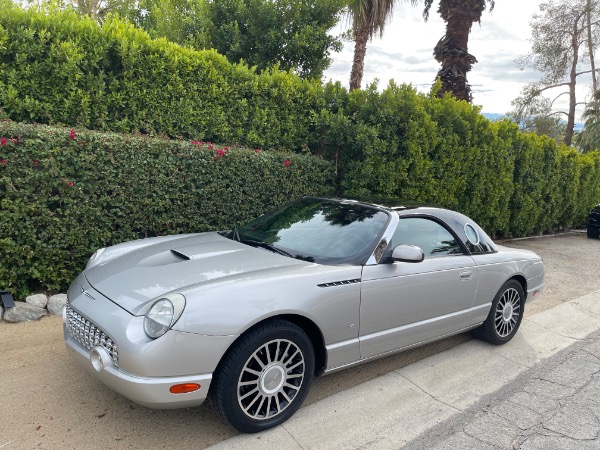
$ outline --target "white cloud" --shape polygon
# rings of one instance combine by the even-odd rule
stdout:
[[[519,70],[513,62],[517,57],[527,54],[530,49],[530,21],[543,0],[501,0],[496,2],[493,12],[484,11],[480,24],[474,24],[469,39],[469,51],[479,60],[467,77],[473,89],[473,103],[482,106],[482,112],[505,113],[511,109],[511,101],[516,98],[526,83],[538,81],[542,75],[534,70]],[[419,90],[428,91],[440,67],[433,57],[433,49],[445,31],[445,24],[437,14],[437,1],[432,8],[428,22],[424,22],[422,15],[422,5],[413,8],[407,3],[398,3],[392,21],[386,27],[383,38],[376,38],[368,44],[363,82],[363,87],[376,79],[380,80],[380,88],[385,87],[392,78],[397,83],[405,83],[417,86]],[[340,82],[347,87],[353,56],[353,42],[345,43],[342,53],[334,54],[334,61],[331,67],[325,74],[325,78]],[[578,101],[587,95],[589,87],[582,85],[578,90]],[[563,108],[566,103],[564,96],[556,105]],[[349,25],[345,22],[338,30],[346,29]]]

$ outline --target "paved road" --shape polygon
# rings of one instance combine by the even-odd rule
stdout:
[[[429,430],[406,446],[406,450],[430,449],[435,450],[488,450],[507,449],[530,450],[600,450],[600,333],[596,332],[579,342],[567,348],[519,376],[516,380],[495,393],[482,399],[467,410]]]

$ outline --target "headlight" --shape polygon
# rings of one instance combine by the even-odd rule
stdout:
[[[180,294],[168,294],[155,300],[149,310],[146,312],[144,320],[144,331],[148,337],[155,339],[163,335],[174,325],[181,315],[185,307],[185,297]]]
[[[105,250],[105,248],[101,248],[97,250],[96,250],[92,256],[90,258],[86,266],[87,267],[91,266],[100,256]]]

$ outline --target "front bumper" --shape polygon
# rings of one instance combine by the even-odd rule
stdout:
[[[198,406],[203,403],[207,396],[213,374],[196,375],[183,377],[159,377],[145,378],[129,375],[109,366],[99,371],[95,370],[90,360],[89,351],[69,337],[65,337],[66,347],[75,358],[90,374],[115,391],[138,404],[152,409],[171,409]],[[198,383],[201,387],[196,391],[184,394],[172,394],[170,390],[171,386],[184,383]]]
[[[68,293],[69,306],[72,311],[68,318],[65,309],[63,329],[66,347],[75,358],[90,374],[115,391],[141,405],[157,409],[169,409],[195,406],[199,405],[206,399],[214,370],[236,336],[211,336],[172,330],[157,339],[148,339],[143,330],[144,316],[135,316],[126,311],[94,289],[81,274],[73,283]],[[171,386],[196,382],[201,388],[192,392],[173,394],[170,390]],[[99,366],[90,355],[100,346],[109,351],[110,355],[105,363]]]

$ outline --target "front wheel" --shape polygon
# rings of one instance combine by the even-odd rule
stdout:
[[[302,329],[292,323],[282,320],[275,320],[260,325],[241,338],[225,356],[216,373],[211,388],[211,398],[218,412],[234,427],[240,431],[250,433],[262,431],[276,426],[284,422],[295,413],[307,395],[314,373],[314,351],[310,339]]]
[[[475,330],[477,337],[490,343],[496,345],[501,345],[507,343],[513,338],[517,331],[523,318],[525,298],[523,289],[520,283],[515,280],[508,280],[500,289],[493,300],[490,311],[486,320],[480,327]]]

